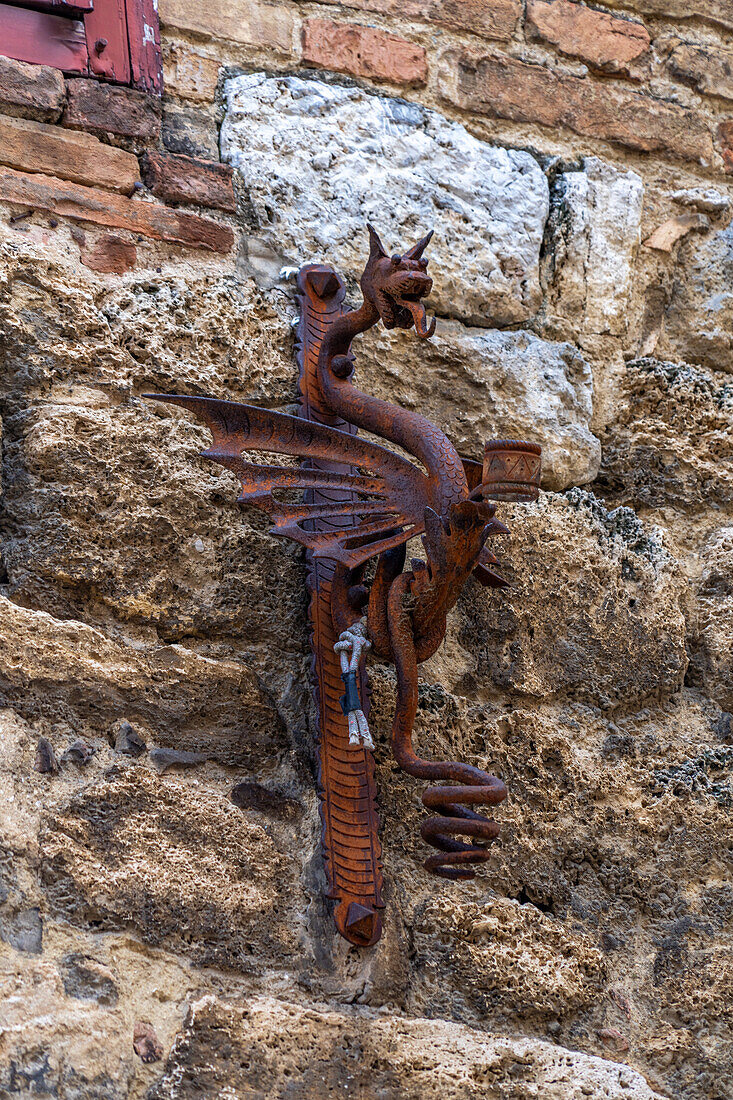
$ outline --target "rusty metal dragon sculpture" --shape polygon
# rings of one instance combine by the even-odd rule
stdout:
[[[292,416],[238,403],[191,396],[145,395],[189,409],[212,431],[213,443],[202,455],[234,471],[243,485],[239,501],[265,510],[272,522],[272,534],[293,538],[307,549],[314,684],[320,731],[320,787],[324,860],[338,931],[356,946],[371,946],[380,938],[383,882],[371,738],[367,727],[368,694],[363,649],[395,664],[397,695],[391,742],[396,761],[411,776],[434,782],[421,796],[432,815],[421,823],[421,837],[437,850],[424,864],[433,873],[451,879],[473,878],[475,865],[489,858],[487,846],[498,834],[500,826],[473,808],[496,805],[507,797],[504,782],[478,768],[459,762],[425,760],[414,753],[412,735],[418,700],[418,664],[433,656],[445,637],[447,615],[471,573],[484,585],[504,586],[485,541],[508,529],[495,518],[496,500],[533,500],[538,495],[540,446],[512,440],[487,442],[483,464],[460,457],[444,433],[424,417],[359,391],[353,383],[352,339],[381,321],[387,329],[413,327],[420,340],[432,337],[436,320],[428,322],[423,301],[433,288],[424,254],[432,233],[401,255],[388,255],[374,229],[369,225],[370,254],[360,282],[364,301],[356,310],[345,309],[345,284],[331,267],[310,264],[298,272],[299,302],[300,416]],[[252,450],[299,457],[301,466],[268,465],[246,460]],[[421,534],[426,560],[413,559],[405,572],[406,542]],[[358,428],[398,446],[417,462],[355,434]],[[288,490],[305,491],[304,500],[281,499]],[[371,583],[365,581],[367,563],[377,558]]]

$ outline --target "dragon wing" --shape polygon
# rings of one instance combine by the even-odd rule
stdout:
[[[148,398],[178,405],[192,412],[213,434],[212,446],[201,455],[231,469],[239,478],[243,489],[239,501],[261,507],[274,523],[270,533],[291,538],[311,550],[314,558],[330,558],[354,569],[376,555],[400,545],[424,530],[424,514],[428,501],[428,476],[406,459],[369,440],[295,416],[219,399],[146,393]],[[343,463],[345,472],[251,463],[242,456],[251,450]],[[331,503],[284,503],[272,495],[275,490],[349,490],[352,500]],[[350,525],[326,531],[308,530],[310,520],[349,517]]]

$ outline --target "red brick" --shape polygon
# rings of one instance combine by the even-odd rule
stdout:
[[[488,4],[485,0],[434,0],[430,4],[424,5],[427,9],[426,16],[431,21],[450,28],[469,32],[490,39],[507,41],[511,38],[522,11],[522,0],[494,0]],[[397,0],[393,5],[396,14],[400,14],[401,3]]]
[[[99,186],[130,195],[139,179],[138,163],[135,156],[118,148],[104,144],[92,135],[65,130],[59,127],[22,119],[4,118],[0,115],[0,164],[28,172],[44,173],[86,185]]]
[[[85,187],[42,175],[26,175],[7,168],[0,168],[0,196],[3,202],[39,209],[77,221],[126,230],[153,238],[191,247],[223,253],[229,252],[233,244],[233,233],[230,228],[192,214],[171,210],[159,204],[126,198],[100,189]]]
[[[123,274],[134,267],[137,259],[137,251],[134,243],[112,234],[106,234],[95,238],[91,243],[84,242],[80,246],[80,257],[83,264],[92,270],[102,273]]]
[[[99,135],[111,135],[146,142],[157,141],[161,126],[161,110],[160,99],[142,92],[86,79],[72,79],[67,82],[68,101],[61,124],[71,129],[86,130]]]
[[[522,0],[323,0],[323,2],[357,10],[397,16],[401,18],[417,18],[451,28],[469,32],[491,40],[508,41],[512,36],[523,9]]]
[[[716,135],[720,152],[724,162],[726,173],[733,173],[733,119],[723,121],[718,125]]]
[[[425,50],[420,46],[391,33],[357,24],[336,23],[323,19],[313,18],[306,21],[303,28],[303,59],[307,64],[368,79],[407,85],[421,85],[427,82],[427,64]]]
[[[589,8],[575,0],[527,0],[527,27],[531,35],[551,43],[563,54],[581,59],[594,69],[631,75],[634,70],[629,66],[648,52],[651,38],[643,24]]]
[[[204,161],[185,156],[148,152],[142,159],[143,178],[153,194],[169,203],[190,203],[217,208],[229,212],[237,210],[232,182],[233,169],[218,162]]]
[[[442,91],[448,99],[465,109],[513,121],[535,123],[553,128],[564,127],[578,134],[617,143],[636,150],[669,153],[691,161],[710,161],[712,154],[711,137],[702,119],[692,110],[658,100],[635,91],[622,91],[587,78],[552,71],[542,66],[525,63],[514,58],[487,56],[476,58],[463,54],[449,60],[450,69],[443,74]]]
[[[40,65],[30,64],[0,56],[0,112],[16,116],[50,122],[57,120],[60,116],[63,108],[65,96],[65,86],[63,76],[58,70]]]

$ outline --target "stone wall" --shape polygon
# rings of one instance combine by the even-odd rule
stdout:
[[[733,1051],[733,890],[730,873],[733,748],[733,233],[733,14],[728,0],[610,0],[592,7],[569,0],[160,1],[166,91],[160,99],[0,58],[0,412],[3,432],[0,513],[0,1095],[81,1100],[295,1097],[700,1100],[730,1100]],[[209,394],[288,410],[294,400],[292,267],[311,260],[338,263],[355,298],[368,218],[397,249],[433,225],[435,339],[373,330],[356,350],[362,387],[433,417],[467,455],[492,436],[523,435],[544,445],[544,490],[537,505],[501,508],[512,534],[495,545],[511,588],[498,592],[467,585],[441,651],[423,667],[416,741],[424,754],[466,760],[502,775],[511,794],[497,812],[503,837],[474,883],[443,884],[422,870],[420,786],[395,769],[389,750],[394,673],[374,662],[370,673],[388,905],[384,938],[373,951],[352,950],[334,934],[320,860],[303,559],[296,546],[271,538],[262,516],[237,510],[235,478],[197,458],[209,436],[180,412],[142,400],[149,390]]]

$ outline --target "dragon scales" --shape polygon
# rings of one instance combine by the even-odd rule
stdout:
[[[397,696],[391,742],[398,764],[412,776],[435,782],[421,796],[432,815],[421,823],[421,836],[437,851],[424,862],[429,871],[450,879],[473,878],[475,865],[488,859],[488,847],[500,827],[473,807],[496,805],[507,796],[503,781],[467,763],[424,760],[413,751],[412,734],[417,705],[419,663],[433,656],[445,637],[447,616],[471,573],[484,585],[504,586],[485,541],[508,529],[495,518],[496,500],[533,500],[538,494],[541,449],[533,443],[495,439],[486,444],[483,464],[460,457],[444,433],[424,417],[359,391],[353,383],[352,339],[381,321],[386,328],[414,329],[419,339],[429,339],[435,331],[422,303],[433,287],[424,255],[431,233],[403,254],[389,256],[369,225],[370,254],[360,283],[364,300],[356,310],[346,310],[344,283],[330,267],[310,264],[299,271],[298,361],[300,370],[300,417],[237,403],[191,396],[145,395],[187,408],[211,430],[214,442],[202,455],[236,472],[243,488],[239,500],[263,508],[272,522],[271,533],[293,539],[306,547],[314,682],[318,720],[323,858],[338,931],[353,944],[370,947],[380,938],[383,883],[371,738],[366,723],[368,688],[361,652],[365,647],[396,666]],[[300,458],[300,467],[248,462],[252,450]],[[413,559],[405,571],[406,542],[421,535],[426,560]],[[394,444],[413,459],[357,435],[358,428]],[[371,583],[366,582],[366,566],[377,559]],[[306,494],[293,503],[291,489]]]

